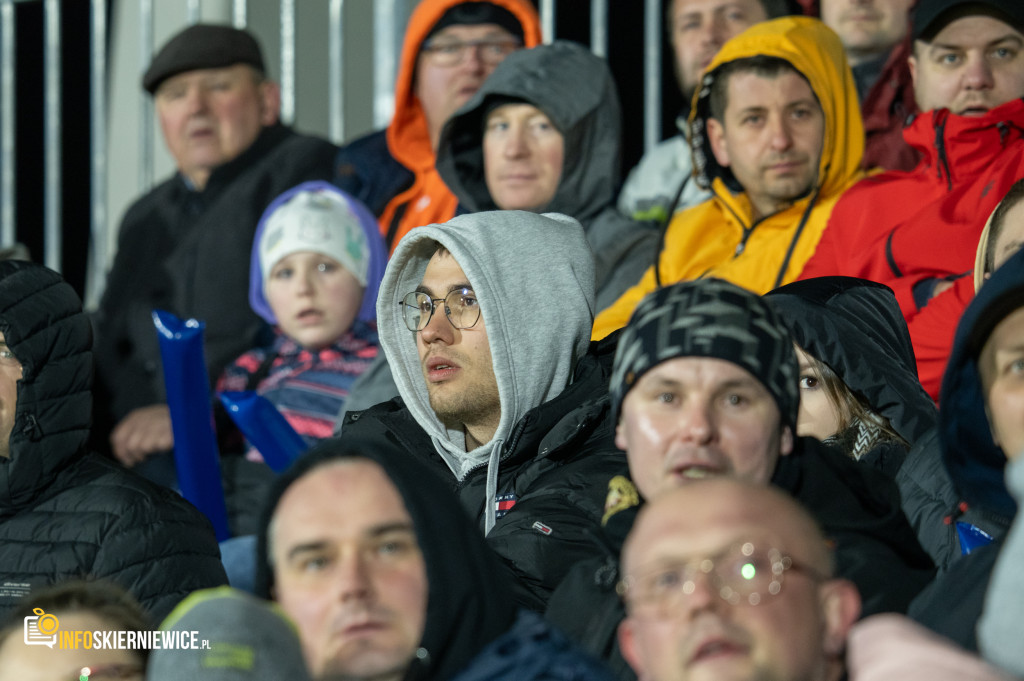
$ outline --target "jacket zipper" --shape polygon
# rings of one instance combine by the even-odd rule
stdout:
[[[935,146],[939,163],[937,165],[937,175],[938,179],[942,179],[942,172],[945,170],[948,191],[953,191],[953,186],[946,148],[944,140],[944,129],[948,112],[944,111],[940,114],[935,126],[936,135],[935,140]]]

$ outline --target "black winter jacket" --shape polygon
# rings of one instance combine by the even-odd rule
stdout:
[[[609,352],[603,360],[590,353],[577,364],[574,380],[560,395],[528,412],[513,428],[501,454],[496,500],[485,500],[487,465],[482,465],[468,473],[459,483],[422,429],[399,398],[347,417],[342,438],[382,431],[389,439],[436,470],[450,485],[483,530],[485,502],[498,504],[498,521],[486,539],[515,577],[515,596],[520,605],[542,612],[550,594],[575,562],[597,554],[586,530],[600,525],[608,481],[615,476],[628,474],[625,455],[615,447],[607,393]]]
[[[906,610],[912,598],[928,583],[934,572],[931,561],[918,544],[900,508],[895,485],[882,474],[861,465],[812,438],[799,438],[794,453],[780,458],[770,483],[790,494],[812,513],[835,548],[837,575],[854,581],[863,596],[863,614]],[[550,599],[547,617],[591,653],[605,660],[621,679],[636,679],[633,672],[621,657],[615,631],[626,613],[614,588],[619,579],[618,562],[623,544],[639,509],[635,508],[611,516],[601,537],[591,539],[604,555],[576,565]]]
[[[347,432],[343,438],[324,441],[302,457],[274,482],[262,515],[258,537],[255,592],[269,598],[277,580],[268,559],[271,521],[286,491],[297,481],[316,472],[316,468],[336,461],[357,458],[368,460],[381,467],[403,501],[413,523],[428,582],[426,618],[418,650],[403,676],[403,681],[449,681],[611,681],[611,677],[599,663],[583,653],[537,614],[515,608],[508,576],[456,497],[447,488],[448,470],[443,478],[413,459],[380,430],[355,436]],[[278,525],[277,533],[285,532],[284,525]]]
[[[938,437],[929,441],[929,447],[914,451],[905,466],[904,486],[913,485],[922,525],[946,543],[936,543],[937,549],[945,548],[947,560],[935,582],[913,602],[909,616],[966,648],[976,649],[975,627],[982,610],[985,591],[998,550],[1017,511],[1017,503],[1005,485],[1006,455],[993,437],[986,411],[987,398],[981,377],[979,355],[996,326],[1017,309],[1024,306],[1024,251],[1018,251],[985,282],[960,319],[942,383]],[[959,523],[975,525],[993,537],[994,542],[963,555],[956,529]]]
[[[179,174],[159,185],[128,208],[120,229],[118,249],[96,319],[96,338],[98,435],[102,435],[132,410],[165,401],[159,347],[151,316],[153,308],[165,309],[182,318],[195,317],[205,322],[205,357],[212,386],[228,363],[256,345],[265,324],[252,310],[248,301],[250,261],[254,233],[263,212],[275,197],[305,180],[330,180],[335,146],[323,140],[300,135],[281,125],[265,128],[255,142],[238,157],[213,170],[203,192],[192,191]]]
[[[75,292],[57,274],[41,266],[22,262],[0,262],[0,331],[22,368],[15,404],[0,405],[0,424],[11,425],[8,456],[0,459],[0,614],[9,613],[21,597],[29,596],[34,589],[72,578],[100,578],[112,580],[129,590],[158,622],[190,591],[227,583],[210,523],[182,497],[157,486],[85,450],[91,406],[91,328]],[[13,409],[13,425],[8,421]]]

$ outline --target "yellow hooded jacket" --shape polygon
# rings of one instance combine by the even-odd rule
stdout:
[[[677,215],[668,227],[659,260],[661,285],[707,277],[721,278],[760,294],[795,280],[814,251],[838,197],[864,175],[859,169],[864,149],[864,133],[854,81],[837,34],[815,18],[793,16],[757,24],[726,43],[705,72],[704,86],[696,92],[690,118],[694,159],[694,175],[699,183],[711,187],[714,197]],[[734,60],[761,55],[783,58],[807,78],[824,111],[825,127],[817,184],[809,194],[788,207],[755,223],[746,193],[733,193],[726,184],[732,173],[716,164],[704,131],[709,108],[709,84],[716,68]],[[592,338],[599,339],[626,325],[636,305],[657,287],[653,265],[636,284],[596,318]]]

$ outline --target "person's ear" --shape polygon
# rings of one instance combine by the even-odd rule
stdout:
[[[707,133],[709,142],[714,156],[719,165],[723,167],[728,167],[730,163],[728,144],[725,138],[724,125],[716,119],[712,118],[707,118]]]
[[[261,108],[260,113],[260,117],[261,123],[264,127],[276,124],[279,119],[281,103],[280,88],[278,84],[269,80],[265,80],[259,84],[259,95]]]
[[[917,80],[917,69],[918,65],[916,57],[912,54],[907,58],[909,71],[912,79],[912,83],[916,84]]]
[[[780,436],[780,456],[788,456],[794,451],[795,439],[793,433],[793,429],[787,425],[782,428]]]
[[[615,436],[614,443],[617,448],[624,451],[627,451],[627,441],[624,432],[623,422],[621,416],[615,427]]]
[[[623,657],[641,680],[645,678],[643,661],[642,656],[639,651],[639,646],[637,640],[636,624],[628,615],[619,625],[617,630],[619,646]]]
[[[856,587],[852,582],[844,579],[830,579],[819,585],[819,596],[824,628],[823,647],[825,654],[832,658],[841,658],[844,654],[850,629],[859,617],[861,610],[861,599]]]

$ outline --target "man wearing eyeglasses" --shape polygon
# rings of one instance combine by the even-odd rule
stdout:
[[[535,7],[527,0],[422,0],[409,19],[395,86],[395,113],[388,127],[355,140],[341,149],[336,162],[336,185],[365,203],[377,217],[390,252],[410,229],[423,225],[442,222],[454,216],[458,202],[435,170],[435,154],[443,125],[453,113],[475,93],[498,64],[512,51],[540,44],[540,22]]]
[[[650,681],[693,679],[772,679],[776,681],[838,681],[844,670],[843,654],[848,633],[860,611],[860,598],[852,582],[833,578],[833,561],[820,530],[808,513],[790,498],[771,488],[732,480],[708,480],[685,489],[672,490],[646,507],[640,514],[624,546],[622,560],[624,577],[619,586],[628,614],[618,631],[623,654],[640,677]]]
[[[826,538],[809,512],[779,490],[739,480],[715,479],[668,492],[643,508],[622,550],[624,575],[617,588],[628,612],[618,631],[622,651],[640,678],[646,681],[824,681],[915,678],[933,681],[1003,681],[1009,677],[945,639],[938,637],[902,615],[881,614],[856,622],[861,607],[857,589],[850,581],[835,576],[834,560]]]
[[[347,417],[342,438],[382,431],[411,455],[436,469],[448,481],[515,579],[515,596],[520,605],[539,611],[574,562],[597,554],[597,548],[584,538],[600,526],[607,480],[626,473],[626,459],[614,446],[606,388],[611,357],[606,344],[590,349],[589,330],[594,310],[594,263],[580,223],[563,215],[498,210],[464,215],[445,223],[417,228],[398,245],[382,281],[377,306],[379,335],[401,397]]]

